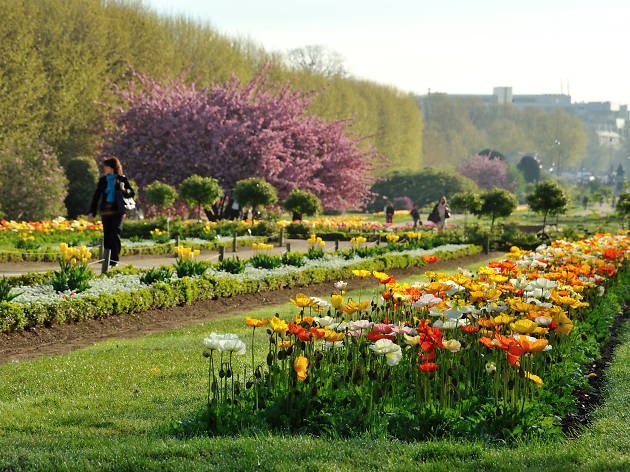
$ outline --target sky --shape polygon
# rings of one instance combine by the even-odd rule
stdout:
[[[322,45],[338,52],[344,57],[346,67],[353,76],[395,86],[405,91],[421,94],[440,92],[455,94],[491,94],[494,86],[511,86],[514,94],[554,94],[569,91],[574,102],[601,101],[630,104],[630,63],[628,49],[630,42],[630,1],[626,0],[501,0],[380,0],[230,0],[143,0],[144,4],[164,15],[183,15],[209,23],[216,29],[226,34],[250,39],[270,51],[284,51],[309,45]]]

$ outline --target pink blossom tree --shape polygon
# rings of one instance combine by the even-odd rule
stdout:
[[[469,178],[477,183],[480,188],[485,189],[490,189],[495,186],[499,188],[507,189],[512,192],[515,190],[516,183],[509,178],[507,171],[507,165],[503,160],[496,158],[492,159],[487,155],[475,155],[466,160],[457,170],[462,175]]]
[[[316,193],[326,208],[357,208],[367,200],[372,181],[371,171],[375,162],[382,158],[372,147],[363,145],[364,138],[352,134],[352,119],[328,121],[308,113],[307,108],[317,93],[293,89],[290,84],[268,84],[268,66],[244,85],[235,76],[225,85],[212,84],[209,88],[197,89],[196,83],[186,84],[185,73],[173,79],[156,80],[132,70],[130,80],[124,89],[114,86],[112,93],[120,100],[121,107],[103,106],[112,126],[105,130],[103,151],[121,159],[129,175],[142,187],[156,180],[175,186],[193,174],[217,178],[226,195],[215,205],[215,212],[222,214],[226,208],[236,181],[250,177],[263,177],[277,189],[281,201],[296,187]]]

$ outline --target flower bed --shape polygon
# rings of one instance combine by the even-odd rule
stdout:
[[[55,247],[46,246],[42,248],[23,250],[19,249],[0,251],[0,262],[55,262],[58,256]],[[121,256],[140,255],[159,255],[172,254],[176,244],[174,239],[164,243],[159,243],[152,240],[135,241],[123,240],[121,248]],[[197,238],[191,238],[180,241],[181,244],[194,249],[207,250],[215,250],[222,246],[227,247],[232,245],[233,238],[225,236],[217,236],[216,239],[210,241]],[[243,247],[251,245],[254,242],[261,242],[266,241],[266,238],[261,236],[237,236],[237,247]],[[97,259],[99,255],[99,248],[92,245],[89,249],[93,259]],[[100,242],[99,237],[95,237],[93,242]]]
[[[402,268],[427,264],[421,255],[434,254],[443,259],[453,258],[480,252],[480,247],[461,245],[434,249],[426,251],[418,250],[370,258],[347,259],[342,256],[325,255],[318,263],[299,268],[281,267],[273,270],[251,271],[249,277],[238,274],[219,273],[215,270],[200,277],[172,278],[169,282],[140,285],[140,278],[144,270],[133,273],[117,273],[108,277],[99,277],[92,280],[89,289],[80,293],[56,293],[47,283],[32,286],[13,287],[13,293],[21,294],[11,302],[0,303],[0,332],[25,329],[30,327],[89,319],[99,319],[106,316],[125,313],[131,314],[150,309],[191,303],[196,300],[215,298],[295,286],[305,286],[342,277],[351,277],[353,269],[383,270],[390,268]],[[25,303],[18,303],[21,298]]]
[[[505,260],[480,268],[477,275],[462,273],[451,275],[427,272],[430,282],[403,286],[384,273],[373,273],[382,285],[376,297],[348,301],[340,292],[327,301],[298,294],[292,302],[298,307],[287,319],[245,320],[252,328],[252,347],[257,329],[266,326],[262,342],[270,348],[264,365],[256,364],[254,358],[242,374],[235,372],[235,355],[243,354],[246,346],[232,335],[211,335],[205,341],[204,355],[209,358],[208,407],[197,423],[191,421],[190,428],[217,433],[230,433],[250,427],[317,434],[350,435],[366,432],[409,440],[440,436],[474,436],[487,440],[511,441],[538,435],[561,434],[559,419],[573,404],[572,390],[586,386],[589,364],[598,354],[598,344],[608,336],[608,328],[626,297],[630,274],[627,254],[630,238],[625,233],[615,237],[604,235],[574,243],[559,241],[531,252],[512,249]],[[359,270],[354,275],[370,277],[372,273]]]

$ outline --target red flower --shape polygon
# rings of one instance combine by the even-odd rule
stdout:
[[[438,259],[438,257],[437,256],[427,255],[423,255],[422,257],[425,262],[429,263],[433,263],[437,261]]]
[[[434,363],[424,363],[417,366],[424,372],[434,372],[437,370],[438,366],[438,364]]]
[[[394,341],[394,337],[390,335],[382,334],[375,331],[370,331],[370,332],[366,334],[366,338],[370,341],[375,342],[381,339],[388,339],[392,341],[393,342]]]
[[[432,349],[427,352],[427,354],[419,353],[417,357],[421,357],[424,362],[427,362],[432,361],[436,359],[436,354],[435,349]]]

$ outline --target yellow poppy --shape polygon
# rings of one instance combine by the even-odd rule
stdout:
[[[331,303],[334,308],[339,309],[343,305],[344,301],[342,296],[341,295],[334,294],[331,298]]]
[[[275,316],[269,320],[269,322],[271,329],[277,333],[284,334],[288,330],[288,326],[287,323],[276,316]]]
[[[301,308],[309,307],[313,305],[314,303],[312,299],[306,295],[302,293],[298,293],[295,298],[295,300],[291,299],[290,300],[293,304]]]
[[[297,375],[297,380],[304,381],[307,377],[307,370],[309,363],[308,359],[301,355],[295,359],[294,364],[294,369]]]

